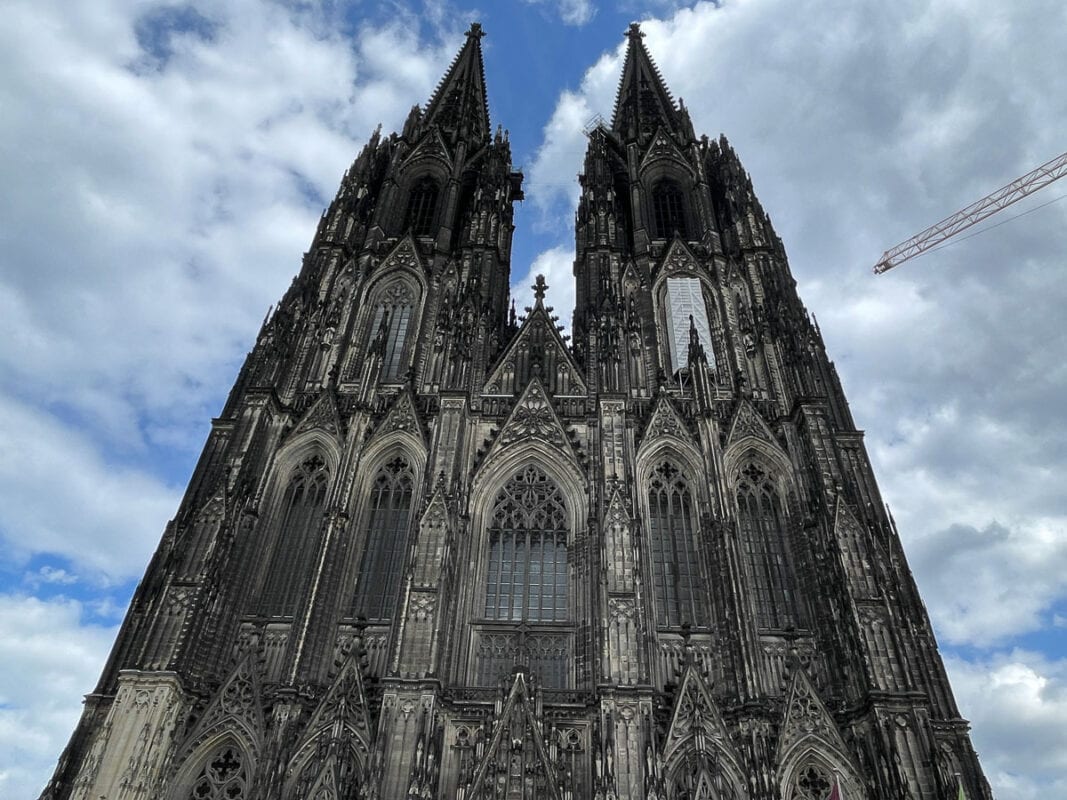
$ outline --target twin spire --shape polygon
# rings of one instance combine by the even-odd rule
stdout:
[[[475,21],[466,33],[466,40],[427,104],[423,119],[425,125],[436,124],[455,141],[458,137],[477,142],[489,141],[491,133],[481,41],[485,34],[480,24]],[[624,139],[641,138],[653,135],[659,126],[676,133],[680,127],[679,110],[642,40],[645,36],[638,23],[632,23],[627,32],[628,46],[612,119],[612,131]]]
[[[475,21],[466,33],[466,41],[428,102],[423,119],[425,125],[436,124],[455,141],[459,137],[475,142],[487,142],[491,134],[481,43],[481,38],[485,35],[480,24]]]

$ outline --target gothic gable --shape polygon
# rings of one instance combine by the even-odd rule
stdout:
[[[784,767],[809,747],[822,752],[829,750],[836,754],[838,760],[848,763],[844,754],[848,752],[837,727],[815,690],[804,669],[798,668],[794,674],[784,719],[780,734],[776,762]]]
[[[290,439],[311,431],[322,431],[337,439],[342,437],[342,426],[333,391],[325,388],[299,421],[289,435]]]
[[[672,137],[661,126],[657,131],[650,144],[641,163],[640,169],[641,173],[652,164],[658,161],[666,160],[676,164],[685,169],[689,173],[693,172],[690,165]]]
[[[654,408],[653,412],[644,432],[641,443],[641,448],[645,447],[654,440],[665,437],[673,438],[691,445],[695,446],[695,441],[688,427],[682,419],[667,395],[661,395]]]
[[[697,275],[699,271],[699,262],[687,244],[683,240],[675,238],[671,243],[656,272],[656,282],[663,278],[674,276],[682,276],[691,277]]]
[[[777,441],[766,422],[749,400],[743,399],[740,403],[732,421],[726,443],[727,449],[746,439],[754,439],[779,449]]]
[[[402,391],[386,414],[384,418],[374,431],[374,438],[380,438],[395,432],[402,432],[416,437],[425,445],[426,437],[410,391]]]
[[[496,720],[484,754],[465,795],[470,800],[490,800],[501,796],[512,800],[563,800],[560,791],[560,781],[552,762],[542,734],[542,723],[537,717],[535,699],[530,697],[526,676],[521,672],[517,672],[506,700]]]
[[[253,758],[258,756],[266,724],[262,712],[262,703],[259,677],[254,665],[254,656],[248,653],[239,662],[208,704],[194,727],[177,751],[182,756],[174,761],[175,766],[181,765],[205,743],[224,734],[238,736],[248,748]]]
[[[377,272],[384,272],[392,269],[399,268],[410,270],[421,276],[424,265],[418,253],[412,235],[408,232],[385,257],[377,268]]]
[[[427,159],[437,161],[447,170],[451,173],[452,165],[452,155],[438,128],[433,126],[420,140],[404,160],[403,167],[411,167],[421,160]]]
[[[296,760],[321,736],[334,737],[334,732],[345,731],[350,745],[356,750],[365,761],[372,737],[371,721],[362,677],[356,655],[352,654],[347,658],[329,689],[312,715],[298,748]]]
[[[487,394],[512,394],[519,388],[527,385],[531,379],[538,378],[552,395],[582,395],[588,393],[580,372],[546,308],[538,301],[490,374],[483,391]]]
[[[685,669],[678,690],[662,750],[664,761],[669,764],[676,755],[684,751],[709,755],[724,759],[732,766],[735,773],[740,773],[738,766],[741,762],[719,709],[704,678],[692,664]]]
[[[507,418],[488,455],[491,455],[514,444],[525,441],[536,441],[549,445],[560,452],[573,458],[573,452],[563,425],[552,406],[548,394],[540,380],[535,377],[530,382]]]

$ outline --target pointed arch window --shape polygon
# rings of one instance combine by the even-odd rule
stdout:
[[[398,381],[403,378],[405,370],[408,332],[415,305],[415,295],[404,282],[398,282],[389,286],[381,293],[375,306],[371,329],[373,337],[372,348],[377,348],[382,357],[381,379],[387,382]]]
[[[406,558],[414,482],[412,469],[405,459],[398,457],[380,467],[371,486],[365,529],[365,544],[360,565],[352,611],[354,616],[361,616],[371,621],[390,621],[394,615]]]
[[[406,226],[414,236],[419,237],[432,235],[435,215],[439,192],[438,185],[431,177],[425,176],[415,183],[410,193],[406,215]]]
[[[313,455],[300,464],[292,473],[286,486],[280,506],[279,528],[262,595],[261,612],[269,616],[291,616],[295,614],[315,565],[321,541],[324,507],[329,479],[329,472],[322,456]]]
[[[241,750],[231,744],[224,744],[211,754],[194,780],[188,796],[189,800],[242,800],[247,797],[248,771]]]
[[[691,491],[678,469],[671,462],[663,462],[653,470],[648,487],[649,536],[651,548],[654,597],[657,625],[664,627],[679,627],[685,624],[698,625],[706,619],[706,605],[700,582],[698,562],[695,546],[697,525]]]
[[[785,521],[779,496],[775,487],[759,467],[751,465],[743,471],[737,494],[741,541],[755,607],[757,627],[768,629],[785,629],[796,625],[795,603],[785,538]]]
[[[668,179],[664,179],[656,183],[652,191],[653,226],[654,238],[661,239],[667,239],[673,237],[676,231],[683,239],[688,238],[685,214],[684,198],[681,190],[676,183]]]
[[[564,622],[569,616],[567,581],[568,568],[566,510],[560,490],[543,471],[534,466],[528,466],[512,477],[497,495],[490,520],[488,561],[485,598],[485,617],[490,620],[541,622]]]

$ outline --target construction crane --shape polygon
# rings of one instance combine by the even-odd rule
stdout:
[[[1063,153],[1023,176],[926,229],[918,234],[886,251],[873,268],[874,274],[881,274],[902,263],[934,248],[961,232],[1053,182],[1067,174],[1067,153]]]

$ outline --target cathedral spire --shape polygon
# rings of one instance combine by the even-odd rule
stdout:
[[[679,114],[678,109],[658,70],[642,40],[645,36],[638,23],[632,23],[627,32],[628,42],[627,53],[617,94],[611,129],[625,140],[651,137],[660,125],[673,132],[677,132],[679,128]]]
[[[428,102],[424,118],[424,125],[437,124],[454,142],[457,138],[465,137],[474,142],[484,142],[490,140],[491,132],[484,72],[484,66],[480,41],[485,34],[480,24],[475,21],[466,33],[466,41]]]

